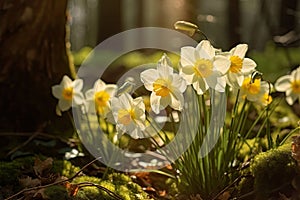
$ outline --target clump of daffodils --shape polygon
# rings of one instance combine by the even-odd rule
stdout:
[[[220,105],[213,101],[221,101],[217,97],[216,93],[223,97],[232,91],[236,96],[236,108],[238,107],[240,102],[257,104],[268,106],[272,101],[271,93],[272,85],[268,82],[263,80],[260,73],[256,71],[256,63],[251,59],[246,57],[248,46],[244,44],[240,44],[226,52],[214,48],[208,40],[202,40],[196,47],[186,46],[181,48],[179,70],[176,71],[167,55],[165,53],[154,68],[150,68],[143,71],[138,78],[143,84],[145,91],[142,96],[133,96],[134,80],[126,83],[120,88],[114,84],[108,84],[100,79],[94,82],[94,87],[82,93],[83,82],[80,78],[73,81],[65,75],[60,84],[52,87],[52,93],[58,100],[58,111],[66,111],[73,106],[80,106],[86,116],[95,115],[100,119],[99,124],[104,121],[114,127],[113,131],[116,136],[126,134],[134,139],[157,136],[163,131],[164,127],[156,126],[154,118],[162,114],[167,114],[166,118],[173,123],[181,123],[182,112],[190,105],[186,99],[189,95],[188,91],[192,91],[198,98],[195,102],[200,104],[194,108],[200,108],[189,114],[186,120],[194,120],[194,115],[201,115],[200,125],[197,131],[197,142],[193,143],[191,149],[182,160],[185,169],[178,167],[187,180],[187,185],[192,184],[195,179],[201,183],[196,189],[206,190],[208,188],[213,189],[211,185],[216,178],[221,180],[237,156],[239,145],[236,143],[244,141],[241,133],[247,117],[245,110],[250,108],[245,105],[242,109],[234,109],[232,121],[229,127],[225,125],[209,127],[211,111],[218,109],[217,113],[222,116],[214,118],[215,122],[219,119],[225,118],[226,113],[226,104]],[[282,77],[276,82],[275,87],[278,91],[285,91],[288,103],[291,104],[300,98],[300,67],[289,75]],[[203,164],[203,158],[198,156],[198,151],[206,135],[214,133],[220,133],[222,139],[214,144],[216,149]],[[208,174],[196,176],[196,169]],[[198,166],[189,166],[188,161]],[[218,155],[218,151],[222,151],[223,155]],[[164,145],[157,145],[158,149]],[[209,174],[211,170],[214,174]]]
[[[264,105],[268,105],[272,100],[270,93],[270,84],[258,78],[251,77],[256,68],[256,64],[253,60],[245,57],[248,49],[247,44],[240,44],[227,52],[223,52],[214,48],[208,40],[202,40],[196,47],[188,46],[181,48],[180,66],[178,72],[174,69],[170,60],[167,55],[163,55],[157,65],[156,69],[147,69],[140,74],[140,79],[144,86],[150,93],[148,103],[150,106],[146,109],[144,102],[145,96],[133,99],[128,90],[124,92],[122,88],[118,88],[116,84],[106,84],[101,78],[95,82],[93,88],[86,91],[84,96],[82,92],[83,82],[80,78],[73,81],[65,75],[61,83],[52,87],[52,94],[59,100],[57,107],[59,111],[67,111],[72,106],[82,106],[87,113],[95,113],[102,119],[111,118],[107,120],[114,123],[118,131],[122,134],[126,133],[135,138],[145,137],[148,125],[147,118],[149,112],[153,112],[157,114],[168,107],[179,112],[184,109],[184,93],[190,84],[198,95],[205,95],[209,89],[223,93],[227,86],[233,90],[239,90],[240,98],[246,100]],[[275,87],[284,89],[291,88],[286,92],[289,96],[289,102],[295,101],[299,94],[299,72],[295,72],[290,76],[281,78]]]

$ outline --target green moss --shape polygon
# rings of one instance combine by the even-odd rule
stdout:
[[[109,175],[107,180],[102,180],[98,178],[94,177],[90,177],[86,176],[76,177],[72,183],[92,182],[106,188],[122,197],[124,200],[145,199],[149,199],[148,195],[144,192],[140,186],[135,183],[133,183],[131,179],[127,176],[123,174],[118,173],[114,173]],[[113,199],[112,197],[107,194],[108,193],[96,187],[90,186],[92,187],[85,187],[81,188],[75,198],[76,200],[87,199],[103,200],[106,199]]]
[[[30,169],[33,164],[34,160],[34,158],[32,157],[25,157],[23,158],[19,158],[15,160],[9,162],[5,162],[1,161],[0,164],[0,184],[1,186],[10,185],[18,185],[18,179],[26,170],[28,174],[28,169]]]
[[[47,199],[63,200],[72,199],[69,196],[67,191],[66,188],[60,185],[56,185],[49,187],[45,188],[44,194],[49,198]]]
[[[70,161],[64,160],[54,160],[52,168],[53,172],[59,173],[62,176],[68,177],[69,178],[76,174],[79,170],[80,172],[80,168],[73,165],[72,164]]]
[[[111,191],[121,196],[123,200],[145,199],[149,199],[147,193],[143,191],[141,187],[137,184],[132,182],[131,178],[125,174],[119,173],[113,173],[108,175],[108,178],[104,180],[96,177],[84,176],[75,177],[71,184],[76,184],[86,182],[94,183],[106,188]],[[34,176],[33,168],[34,162],[35,157],[26,157],[17,159],[10,162],[0,162],[0,186],[5,186],[9,185],[14,186],[14,190],[19,190],[20,186],[18,180],[22,175]],[[44,192],[47,197],[51,200],[52,199],[56,200],[65,199],[85,200],[88,199],[98,200],[107,199],[114,199],[104,191],[93,186],[85,187],[81,188],[78,192],[75,197],[69,197],[65,187],[60,185],[56,185],[46,188]],[[81,169],[71,164],[71,162],[63,160],[54,160],[52,168],[50,173],[58,173],[63,176],[67,177],[71,177]]]
[[[285,145],[275,149],[269,150],[269,151],[258,154],[254,159],[250,167],[250,171],[254,177],[254,189],[259,196],[266,196],[273,191],[285,185],[290,183],[297,172],[297,166],[294,160],[291,155],[291,150],[290,145]]]

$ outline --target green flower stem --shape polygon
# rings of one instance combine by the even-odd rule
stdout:
[[[268,148],[270,149],[274,147],[274,143],[271,135],[270,121],[269,116],[270,118],[269,114],[270,116],[269,111],[269,105],[267,105],[266,110],[266,133],[268,141]]]
[[[68,110],[67,113],[69,119],[70,119],[72,126],[74,130],[73,136],[74,138],[78,138],[78,135],[76,127],[74,121],[73,117],[70,110]]]

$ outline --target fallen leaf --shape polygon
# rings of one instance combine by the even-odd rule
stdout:
[[[29,187],[34,187],[40,185],[41,185],[41,180],[37,179],[38,178],[32,179],[31,177],[27,176],[23,178],[20,178],[19,181],[20,185],[26,188]]]
[[[228,200],[230,197],[231,196],[229,192],[227,191],[225,191],[225,192],[221,194],[218,198],[218,200]]]
[[[40,188],[42,189],[28,191],[24,193],[24,200],[41,199],[39,200],[49,199],[47,195],[45,193],[45,188]]]
[[[39,177],[41,177],[42,176],[44,171],[49,169],[51,168],[53,163],[53,159],[50,157],[46,159],[47,160],[42,161],[38,158],[35,159],[34,165],[33,170],[34,168],[35,174]]]
[[[73,184],[69,182],[66,182],[64,185],[68,192],[71,197],[73,197],[77,195],[79,188],[80,187],[76,184]]]
[[[43,188],[38,190],[37,190],[35,194],[34,193],[33,197],[42,197],[44,199],[48,199],[48,197],[45,193],[45,188]]]
[[[49,173],[43,177],[40,177],[40,178],[42,185],[48,184],[52,183],[56,181],[60,175],[57,173],[58,174],[51,173]]]
[[[158,191],[159,195],[159,196],[163,197],[166,196],[166,190],[161,190],[163,191]]]

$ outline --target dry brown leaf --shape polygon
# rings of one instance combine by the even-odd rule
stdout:
[[[225,192],[221,194],[218,198],[218,200],[228,200],[230,197],[231,196],[229,192],[227,191],[225,191]]]
[[[166,194],[166,190],[161,190],[163,191],[158,191],[159,196],[162,197],[166,196],[167,192]]]
[[[45,189],[47,188],[40,188],[42,189],[28,191],[24,193],[24,200],[32,200],[33,198],[35,199],[39,199],[44,200],[49,199],[47,195],[45,193]]]
[[[42,176],[42,175],[44,171],[49,169],[51,168],[53,163],[53,159],[50,157],[46,159],[47,160],[42,161],[38,158],[35,159],[34,165],[33,170],[34,168],[35,173],[38,177]]]
[[[65,182],[65,183],[64,185],[68,192],[71,197],[73,197],[77,195],[79,188],[80,187],[76,184],[73,184],[69,182]]]
[[[33,197],[42,197],[44,199],[48,199],[48,197],[45,193],[45,189],[47,188],[44,188],[37,190],[35,194],[34,193]]]
[[[38,178],[32,179],[31,177],[27,176],[28,177],[20,178],[19,181],[20,185],[26,188],[27,187],[34,187],[40,185],[41,185],[41,180],[37,179]]]

